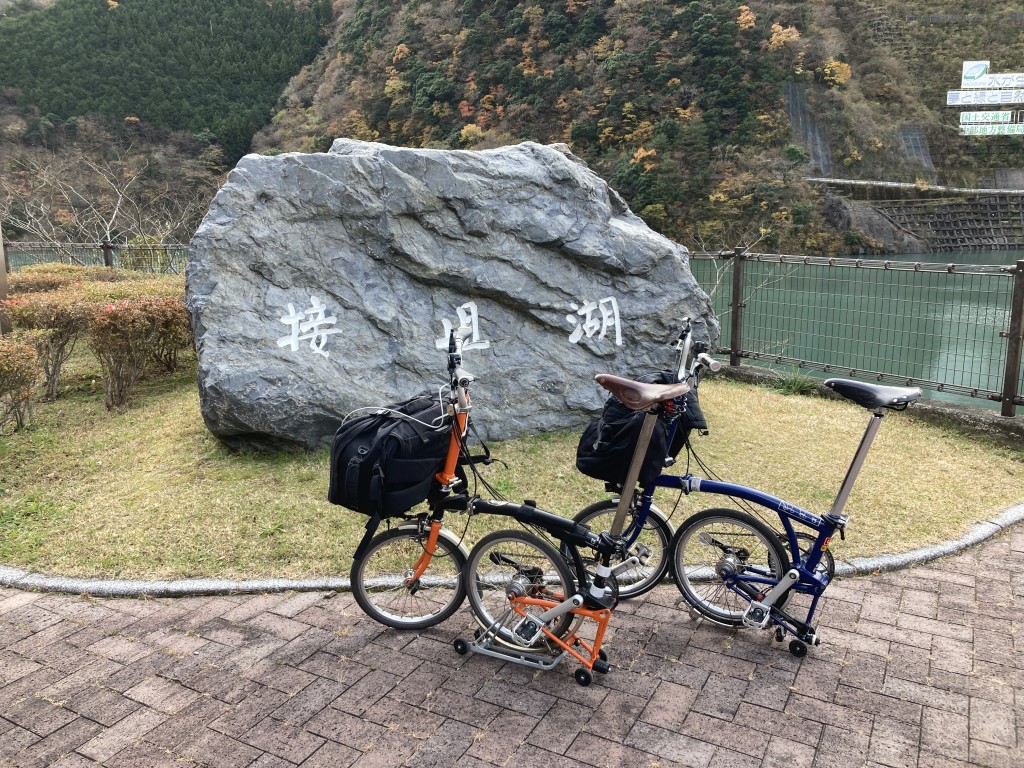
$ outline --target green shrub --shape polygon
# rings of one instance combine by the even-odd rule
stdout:
[[[31,398],[40,375],[39,359],[32,344],[11,336],[2,336],[0,340],[0,435],[13,423],[15,431],[26,426],[31,415]]]
[[[82,293],[90,301],[102,306],[120,302],[145,299],[149,301],[147,311],[158,329],[153,345],[152,358],[158,367],[168,372],[176,371],[179,352],[192,346],[193,336],[189,317],[183,303],[183,279],[176,276],[150,276],[146,279],[132,282],[108,283],[91,283],[81,286]]]
[[[15,329],[46,332],[35,336],[36,349],[43,366],[45,381],[46,397],[51,400],[57,398],[61,369],[73,351],[76,342],[88,329],[90,319],[95,311],[95,306],[73,287],[65,289],[16,295],[0,304],[0,311],[11,323]]]
[[[80,273],[84,281],[107,283],[112,282],[116,283],[145,281],[152,278],[151,274],[143,272],[137,272],[127,269],[112,268],[100,266],[81,267]]]
[[[167,372],[172,373],[177,369],[179,351],[193,347],[193,334],[190,318],[181,298],[162,297],[151,300],[150,309],[158,330],[154,343],[152,358],[159,367]]]
[[[31,268],[26,268],[18,272],[8,275],[9,291],[11,295],[51,291],[66,288],[76,282],[75,278],[71,275],[66,273],[50,271],[42,271]]]
[[[43,263],[29,266],[9,275],[10,294],[18,294],[58,290],[91,283],[146,283],[154,281],[152,273],[138,272],[126,269],[116,269],[99,266],[82,266],[60,263]],[[171,275],[166,281],[180,286],[181,278]]]
[[[183,278],[178,276],[158,276],[142,273],[133,273],[141,276],[141,279],[110,281],[93,281],[80,284],[79,289],[84,297],[91,301],[102,304],[133,298],[176,298],[181,301],[184,295],[184,285]]]
[[[180,299],[138,297],[120,300],[101,307],[93,317],[89,334],[89,346],[100,362],[106,381],[106,405],[109,410],[126,405],[137,382],[145,371],[147,362],[155,356],[163,354],[162,364],[168,368],[167,355],[171,354],[175,364],[177,351],[181,346],[181,317],[185,314]]]

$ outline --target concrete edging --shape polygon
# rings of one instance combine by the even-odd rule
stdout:
[[[293,591],[344,591],[351,588],[348,578],[329,578],[298,580],[282,579],[260,579],[240,581],[212,578],[201,578],[157,581],[80,578],[33,573],[9,566],[0,566],[0,586],[30,591],[84,594],[100,597],[185,597],[238,594],[254,594]],[[836,576],[869,575],[921,564],[960,552],[997,534],[1006,528],[1024,520],[1024,503],[1011,508],[991,519],[977,524],[964,536],[957,540],[904,552],[836,562]]]
[[[956,554],[997,534],[1008,527],[1024,520],[1024,503],[1006,510],[990,520],[977,523],[960,539],[936,545],[919,548],[905,553],[880,555],[876,557],[854,558],[848,561],[838,561],[836,565],[836,575],[844,576],[870,575],[876,573],[904,568],[929,562],[944,557]]]

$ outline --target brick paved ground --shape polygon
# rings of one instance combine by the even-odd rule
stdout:
[[[798,661],[766,634],[696,625],[677,606],[675,588],[661,587],[642,601],[621,606],[613,619],[614,633],[607,645],[614,669],[587,689],[574,684],[569,662],[543,675],[484,656],[457,656],[450,640],[472,628],[466,609],[441,627],[416,635],[385,630],[363,616],[348,595],[298,594],[155,600],[101,600],[0,589],[0,766],[250,766],[254,768],[378,766],[583,766],[640,768],[676,766],[877,766],[931,768],[1024,766],[1024,624],[1018,612],[1024,603],[1024,528],[1019,528],[957,557],[890,575],[842,580],[830,589],[819,626],[826,643]]]

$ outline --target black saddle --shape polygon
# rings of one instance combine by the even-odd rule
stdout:
[[[884,407],[896,410],[902,410],[915,401],[922,395],[919,387],[905,387],[883,386],[865,382],[841,379],[829,379],[824,382],[824,386],[865,408],[873,410]]]

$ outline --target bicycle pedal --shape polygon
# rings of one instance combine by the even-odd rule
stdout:
[[[639,543],[635,543],[634,548],[637,557],[642,565],[646,564],[653,554],[652,550],[648,547]]]

